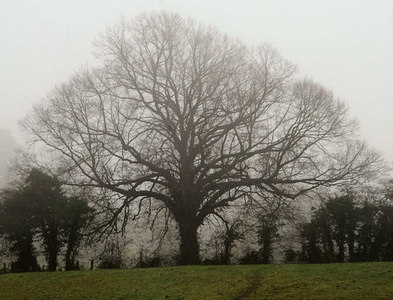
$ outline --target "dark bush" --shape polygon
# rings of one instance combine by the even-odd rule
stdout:
[[[244,255],[244,256],[239,259],[239,263],[242,264],[260,264],[262,263],[262,259],[260,251],[252,250],[248,252]]]

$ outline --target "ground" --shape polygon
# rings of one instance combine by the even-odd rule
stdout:
[[[393,299],[393,263],[364,263],[281,265],[197,266],[174,267],[143,269],[79,271],[71,272],[5,274],[0,276],[0,299],[151,299]]]

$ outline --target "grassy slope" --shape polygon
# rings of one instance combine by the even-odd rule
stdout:
[[[294,265],[223,266],[195,266],[146,269],[82,271],[77,272],[35,273],[28,273],[0,275],[0,299],[393,299],[393,263],[363,263],[359,264]]]

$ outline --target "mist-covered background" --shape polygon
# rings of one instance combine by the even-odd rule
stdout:
[[[393,156],[393,139],[390,134],[393,124],[392,114],[393,110],[393,34],[392,1],[308,1],[304,0],[272,1],[250,0],[246,1],[170,0],[94,1],[0,0],[0,185],[6,180],[6,166],[12,158],[16,144],[23,145],[23,135],[18,128],[18,121],[57,84],[66,81],[81,66],[94,64],[94,40],[107,28],[123,18],[130,19],[143,12],[164,10],[176,12],[183,16],[189,16],[201,22],[215,26],[221,31],[238,38],[249,45],[255,45],[267,42],[278,49],[284,57],[298,66],[300,74],[305,75],[333,90],[335,95],[346,102],[350,110],[350,115],[357,118],[361,127],[361,135],[369,144],[381,152],[390,160]]]

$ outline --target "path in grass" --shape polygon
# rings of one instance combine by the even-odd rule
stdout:
[[[43,273],[28,273],[0,275],[0,299],[136,299],[393,299],[393,263],[360,263],[354,264],[295,265],[222,266],[195,266],[142,269],[118,270],[99,270],[91,271]]]

